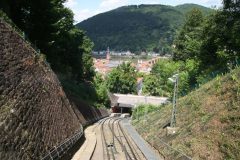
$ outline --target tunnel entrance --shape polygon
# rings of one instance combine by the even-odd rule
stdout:
[[[132,115],[132,107],[127,107],[116,106],[112,107],[112,113],[130,113],[128,114]]]
[[[157,105],[164,104],[168,102],[168,98],[166,97],[161,97],[147,96],[143,96],[127,94],[119,94],[113,93],[115,94],[109,93],[108,94],[108,95],[111,101],[112,113],[130,113],[128,114],[132,115],[132,109],[140,104],[148,104]]]

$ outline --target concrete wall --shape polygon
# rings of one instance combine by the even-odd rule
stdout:
[[[87,124],[91,121],[100,117],[104,114],[107,114],[106,111],[101,111],[91,108],[89,112],[92,113],[86,116],[79,110],[80,106],[73,105],[71,106],[56,76],[51,69],[45,62],[44,59],[33,50],[30,45],[25,42],[15,31],[0,19],[0,160],[15,159],[22,160],[33,159],[40,159],[48,150],[54,146],[56,146],[67,138],[73,136],[76,131],[80,129],[81,123]]]

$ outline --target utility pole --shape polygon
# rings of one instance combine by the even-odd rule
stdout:
[[[178,86],[179,76],[180,75],[176,74],[171,78],[168,79],[174,83],[174,89],[173,102],[173,106],[171,120],[171,124],[170,124],[172,128],[175,127],[176,127],[176,114],[177,102]]]
[[[144,121],[146,125],[147,117],[148,108],[147,103],[147,96],[150,94],[146,95],[145,96],[145,102],[144,115]]]
[[[137,119],[139,122],[139,108],[137,106]]]
[[[137,111],[137,119],[139,122],[139,110],[138,99],[136,104],[135,104]]]

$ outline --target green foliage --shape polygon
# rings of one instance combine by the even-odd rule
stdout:
[[[131,66],[131,63],[123,63],[116,68],[112,70],[109,74],[107,78],[107,86],[108,90],[112,93],[118,93],[127,94],[136,93],[137,73],[135,68]]]
[[[110,100],[109,100],[107,88],[106,83],[100,74],[96,74],[95,78],[94,79],[94,85],[96,90],[97,96],[97,102],[99,107],[105,107],[109,108],[110,106]]]
[[[218,10],[209,16],[204,18],[199,10],[193,10],[189,13],[187,15],[186,21],[183,27],[178,34],[174,42],[176,47],[174,53],[174,60],[177,61],[181,60],[186,62],[190,60],[195,63],[190,64],[195,67],[193,71],[190,75],[191,86],[195,83],[201,84],[205,83],[213,78],[218,74],[224,73],[230,69],[234,68],[239,62],[240,50],[240,36],[239,23],[240,25],[239,10],[235,9],[240,5],[231,1],[224,1],[224,5],[223,10]]]
[[[89,39],[85,36],[84,32],[76,28],[73,24],[73,12],[64,6],[65,0],[47,0],[35,1],[37,0],[29,1],[25,0],[19,1],[7,1],[5,0],[0,2],[0,8],[7,13],[10,18],[20,29],[24,31],[26,38],[30,41],[41,50],[42,53],[46,54],[47,59],[54,71],[63,73],[67,75],[71,78],[78,81],[91,80],[93,79],[94,73],[92,67],[92,60],[90,56],[93,45]]]
[[[144,82],[143,91],[146,94],[148,94],[156,96],[166,96],[168,97],[172,95],[173,91],[173,84],[167,79],[173,76],[175,74],[179,74],[179,94],[182,95],[186,95],[191,89],[192,81],[190,79],[196,75],[196,65],[195,61],[191,60],[189,60],[185,62],[180,61],[176,62],[169,60],[161,60],[154,65],[150,75],[146,75],[144,78]]]
[[[153,66],[151,73],[154,75],[155,75],[162,81],[160,86],[159,84],[159,87],[165,92],[164,95],[169,96],[170,96],[173,90],[173,86],[168,80],[168,78],[172,77],[174,74],[179,73],[179,72],[181,68],[181,64],[179,63],[175,63],[174,61],[168,60],[162,60],[158,62]]]
[[[109,46],[111,49],[120,51],[123,50],[129,50],[133,52],[148,51],[153,51],[163,53],[167,53],[171,51],[171,47],[176,30],[183,24],[185,11],[192,7],[200,8],[203,12],[207,11],[211,11],[211,9],[196,5],[185,5],[184,9],[181,6],[177,7],[166,6],[162,5],[141,5],[137,6],[131,6],[123,7],[104,13],[100,14],[78,24],[77,23],[77,27],[81,28],[87,31],[87,35],[94,41],[95,46],[94,50],[105,50]]]
[[[143,89],[143,93],[145,94],[149,94],[153,96],[160,96],[158,95],[164,96],[164,91],[160,88],[162,80],[161,82],[160,78],[155,75],[149,74],[151,75],[148,75],[144,76],[144,78],[143,85],[144,83]]]
[[[239,73],[235,72],[236,73],[233,72],[231,76],[232,80],[236,83],[237,89],[237,94],[239,97],[240,93],[240,79],[237,77],[239,77]]]
[[[174,60],[182,60],[184,61],[188,59],[193,59],[197,60],[199,56],[200,53],[199,53],[202,41],[201,42],[201,37],[203,21],[203,16],[200,10],[196,9],[194,9],[186,14],[186,21],[183,27],[177,35],[177,36],[174,43],[175,43],[176,48],[174,52]]]
[[[160,109],[162,106],[158,106],[147,104],[142,104],[138,106],[133,110],[132,116],[132,120],[141,119],[145,116],[145,115]]]
[[[91,39],[88,39],[85,35],[83,43],[82,48],[84,51],[82,56],[83,64],[83,78],[87,80],[92,81],[95,74],[94,64],[93,63],[93,59],[91,55],[93,44],[90,40]]]
[[[240,20],[239,16],[236,15],[230,11],[226,11],[222,10],[224,11],[219,11],[213,15],[213,16],[208,19],[204,28],[203,37],[203,44],[201,47],[201,54],[200,58],[207,60],[205,61],[202,60],[202,68],[204,69],[210,66],[214,66],[217,68],[222,68],[222,70],[227,70],[228,66],[231,65],[236,65],[237,61],[239,58],[240,48],[239,50],[240,45],[240,41],[239,28]]]
[[[65,0],[47,0],[35,1],[37,0],[29,1],[25,0],[19,1],[4,1],[0,1],[0,8],[7,13],[11,20],[8,20],[4,14],[0,11],[0,16],[4,18],[10,24],[14,27],[14,23],[18,26],[13,28],[20,28],[24,33],[24,37],[42,51],[40,53],[44,53],[53,70],[57,73],[63,86],[64,90],[70,98],[76,99],[96,107],[109,106],[109,103],[105,86],[100,83],[93,85],[92,81],[93,81],[95,74],[93,66],[93,60],[91,55],[93,44],[83,31],[77,28],[73,24],[73,15],[72,11],[64,7]],[[45,61],[45,57],[40,56],[40,61]]]
[[[58,76],[60,79],[65,92],[66,92],[68,96],[71,96],[68,98],[76,99],[76,101],[79,101],[84,102],[90,105],[95,107],[100,108],[104,107],[105,108],[109,108],[110,106],[110,101],[108,95],[106,84],[104,80],[102,79],[101,75],[97,74],[96,74],[94,78],[94,83],[85,82],[77,83],[74,80],[70,79],[64,75],[58,75]]]
[[[240,7],[238,2],[227,0],[223,3],[224,5],[222,10],[218,10],[209,16],[204,18],[200,12],[201,11],[194,10],[187,14],[186,22],[183,27],[177,35],[175,42],[176,47],[174,53],[174,60],[178,61],[180,60],[185,61],[187,65],[193,66],[193,70],[189,73],[191,85],[195,85],[193,84],[196,83],[200,85],[205,83],[212,79],[218,75],[223,73],[234,68],[239,63],[240,49],[239,51],[240,45],[240,34],[239,26],[240,22],[239,13],[240,15],[239,9]]]
[[[64,90],[67,94],[68,95],[82,101],[94,106],[95,104],[96,106],[97,98],[97,94],[95,89],[93,85],[85,83],[75,83],[74,81],[67,79],[63,78],[65,79],[60,79],[61,81],[62,87],[63,85]]]
[[[13,22],[7,15],[7,14],[2,11],[0,7],[0,18],[2,19],[13,27],[13,29],[19,33],[21,35],[23,35],[23,33]],[[0,5],[1,7],[1,2]]]
[[[194,8],[197,9],[201,10],[204,15],[208,15],[212,13],[214,11],[210,9],[200,5],[194,4],[182,4],[184,5],[180,5],[176,6],[176,9],[183,13],[185,14],[183,15],[185,15],[194,9]]]
[[[159,145],[166,141],[168,145],[177,146],[182,146],[184,153],[185,153],[194,159],[213,159],[216,157],[219,159],[239,159],[240,155],[239,149],[240,145],[239,141],[240,129],[239,121],[240,119],[239,113],[240,107],[240,100],[237,94],[237,89],[240,85],[236,81],[240,80],[240,68],[238,68],[223,76],[218,77],[197,89],[186,96],[179,99],[177,109],[177,127],[181,128],[177,132],[175,136],[166,135],[164,126],[168,123],[171,117],[172,105],[170,104],[160,108],[152,112],[145,115],[145,108],[139,108],[139,117],[137,113],[138,109],[134,109],[133,116],[134,121],[133,122],[136,128],[143,137],[154,145],[166,158],[172,159],[176,158],[176,154],[167,150],[163,150],[164,145],[159,147]],[[203,150],[209,152],[209,155],[203,154]],[[153,139],[154,136],[160,137],[157,139]],[[198,149],[194,147],[199,144]],[[208,156],[213,154],[212,158]],[[199,145],[200,141],[202,145]]]

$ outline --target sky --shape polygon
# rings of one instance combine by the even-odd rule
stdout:
[[[129,5],[148,4],[160,4],[176,6],[177,5],[187,3],[193,3],[201,5],[208,7],[217,6],[217,7],[221,6],[221,4],[222,0],[196,0],[198,1],[190,0],[68,0],[65,4],[65,6],[69,8],[73,11],[75,23],[76,23],[80,22],[97,14],[105,12],[119,7]]]

